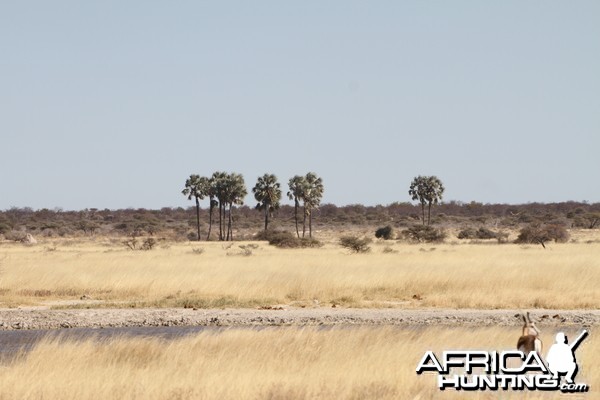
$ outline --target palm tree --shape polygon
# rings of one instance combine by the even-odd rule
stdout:
[[[196,206],[197,232],[197,240],[200,241],[201,240],[200,229],[200,206],[199,201],[205,198],[206,195],[208,194],[209,182],[208,178],[204,177],[200,177],[199,175],[193,174],[185,181],[185,187],[182,191],[182,194],[188,197],[188,200],[195,199]]]
[[[227,203],[227,182],[228,174],[224,172],[218,171],[213,173],[211,180],[212,182],[211,189],[216,199],[219,210],[219,240],[224,240],[224,218],[225,210]]]
[[[247,195],[247,191],[242,174],[232,173],[227,175],[226,184],[226,194],[225,198],[227,203],[229,207],[228,214],[228,218],[227,235],[226,240],[233,240],[232,225],[232,209],[233,205],[242,205],[245,197]]]
[[[305,178],[305,182],[303,196],[304,211],[303,238],[305,233],[305,225],[306,215],[309,219],[309,237],[312,237],[312,213],[313,209],[318,209],[323,195],[324,189],[322,178],[318,177],[314,172],[308,172]]]
[[[419,176],[415,177],[411,183],[409,190],[409,195],[411,195],[413,200],[417,200],[420,202],[422,210],[422,224],[425,225],[425,205],[428,204],[428,210],[427,225],[431,224],[430,223],[431,208],[432,204],[438,204],[438,202],[442,200],[442,196],[445,189],[440,179],[435,176]]]
[[[255,198],[258,202],[256,209],[260,211],[264,211],[265,219],[265,223],[264,228],[266,232],[268,228],[269,216],[274,210],[279,208],[281,196],[281,192],[280,185],[277,181],[277,177],[272,174],[265,174],[261,177],[259,177],[256,184],[252,190]]]
[[[209,206],[209,227],[206,240],[209,242],[212,228],[213,217],[213,213],[214,209],[220,203],[216,199],[216,192],[217,194],[216,188],[215,181],[213,177],[209,178],[208,190],[207,194],[209,198],[210,205]]]
[[[298,239],[300,237],[299,233],[298,222],[298,212],[300,201],[303,197],[303,193],[305,185],[305,177],[297,175],[289,180],[288,184],[289,190],[287,193],[287,195],[290,200],[294,200],[294,213],[296,230]]]

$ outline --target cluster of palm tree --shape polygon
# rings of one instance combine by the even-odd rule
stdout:
[[[440,179],[435,176],[416,176],[411,183],[409,190],[409,194],[412,199],[420,202],[422,210],[422,222],[425,226],[425,205],[428,205],[427,225],[430,225],[431,207],[434,204],[438,204],[438,202],[442,200],[442,196],[445,189]]]
[[[322,179],[314,173],[310,172],[303,176],[296,175],[288,181],[289,190],[287,194],[289,199],[294,201],[294,212],[296,232],[299,239],[300,238],[298,223],[298,211],[300,207],[300,202],[302,202],[303,212],[303,222],[302,237],[304,237],[306,232],[306,223],[307,217],[309,222],[309,237],[312,237],[312,211],[318,209],[324,190]]]
[[[196,204],[197,234],[197,239],[201,241],[200,224],[200,201],[209,198],[209,227],[206,240],[210,240],[213,220],[213,210],[218,207],[219,213],[219,240],[233,240],[232,223],[232,211],[234,205],[242,205],[247,192],[242,174],[235,173],[215,172],[209,177],[192,174],[186,181],[182,193],[190,200],[194,199]],[[289,188],[288,197],[295,202],[295,221],[297,236],[300,237],[298,223],[298,212],[301,203],[304,213],[302,234],[304,238],[306,231],[306,222],[308,218],[309,237],[312,237],[312,211],[318,209],[323,195],[324,189],[322,179],[314,173],[310,172],[303,176],[296,175],[288,181]],[[259,178],[252,191],[257,202],[256,209],[263,212],[265,217],[264,230],[268,230],[269,219],[274,211],[279,208],[282,194],[280,186],[276,176],[272,174],[265,174]]]
[[[197,228],[197,239],[201,241],[200,226],[200,200],[207,198],[210,200],[209,209],[209,227],[206,240],[210,240],[211,231],[212,229],[214,209],[218,207],[219,213],[219,240],[233,240],[232,223],[232,211],[234,205],[242,205],[247,192],[242,174],[232,173],[227,173],[218,171],[213,173],[211,177],[205,177],[193,174],[186,180],[182,194],[186,195],[190,200],[195,198],[196,206]]]

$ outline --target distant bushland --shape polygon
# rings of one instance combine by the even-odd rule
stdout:
[[[5,236],[11,236],[11,232],[28,232],[36,236],[84,237],[89,236],[127,236],[131,234],[154,236],[165,236],[188,241],[188,234],[197,234],[197,223],[196,207],[182,207],[153,210],[143,208],[111,210],[94,208],[76,211],[22,208],[14,207],[0,212],[0,228]],[[477,226],[496,232],[509,229],[517,231],[531,224],[550,225],[559,225],[566,229],[573,228],[584,229],[597,228],[600,211],[600,203],[563,202],[559,203],[533,203],[518,205],[502,204],[464,203],[451,201],[438,204],[436,208],[436,217],[431,219],[434,226],[445,227]],[[421,205],[404,202],[387,205],[367,206],[358,204],[343,206],[324,204],[312,211],[316,217],[313,229],[343,229],[347,227],[363,227],[372,229],[389,225],[399,233],[421,221]],[[264,226],[264,215],[249,206],[238,206],[233,218],[236,228],[256,231]],[[272,212],[277,222],[276,229],[295,233],[294,214],[294,205],[282,205]],[[200,207],[199,214],[203,230],[209,223],[209,209]]]

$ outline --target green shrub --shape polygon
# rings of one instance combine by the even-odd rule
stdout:
[[[436,229],[430,226],[420,225],[415,225],[403,231],[403,234],[406,239],[417,242],[442,242],[446,237],[446,233],[441,229]]]
[[[0,234],[5,234],[11,231],[12,229],[12,227],[6,223],[2,222],[0,222]]]
[[[383,227],[376,230],[375,235],[376,238],[381,238],[385,240],[389,240],[393,239],[394,231],[393,233],[393,228],[389,225],[384,227]]]
[[[369,243],[371,243],[371,239],[367,238],[361,238],[354,236],[344,236],[340,238],[339,244],[343,247],[352,251],[356,253],[365,253],[370,251]]]
[[[265,240],[269,242],[269,244],[280,248],[296,248],[319,247],[323,246],[321,242],[312,238],[299,238],[292,233],[285,231],[260,231],[255,237],[256,240]]]
[[[477,230],[470,228],[466,228],[460,231],[457,237],[460,239],[498,239],[498,233],[483,227],[481,227]]]
[[[26,236],[26,233],[21,231],[17,231],[11,230],[13,231],[6,232],[4,235],[6,240],[11,241],[19,242],[24,240]]]
[[[476,235],[477,239],[496,239],[497,237],[497,233],[489,229],[482,227],[480,227],[477,231]]]
[[[187,240],[192,241],[198,241],[198,236],[197,232],[188,232],[186,236]]]
[[[477,231],[475,229],[471,228],[464,228],[457,234],[458,239],[475,239],[477,235]]]
[[[515,243],[528,243],[530,244],[535,243],[540,244],[545,248],[545,242],[551,241],[560,242],[566,242],[570,236],[564,226],[556,224],[548,225],[531,224],[521,229],[519,235],[515,241]]]

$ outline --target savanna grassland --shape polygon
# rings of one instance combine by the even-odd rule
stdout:
[[[42,304],[56,300],[78,300],[82,297],[98,301],[95,306],[128,307],[254,307],[272,305],[309,306],[315,303],[351,307],[389,307],[420,308],[424,307],[506,309],[516,308],[592,309],[600,305],[600,293],[597,286],[600,281],[600,242],[549,244],[547,250],[538,245],[495,244],[437,244],[375,243],[368,254],[351,254],[333,241],[321,248],[297,249],[278,249],[264,242],[206,243],[175,243],[159,246],[150,251],[128,251],[122,245],[104,241],[70,243],[62,241],[30,246],[6,243],[0,247],[0,307]]]

